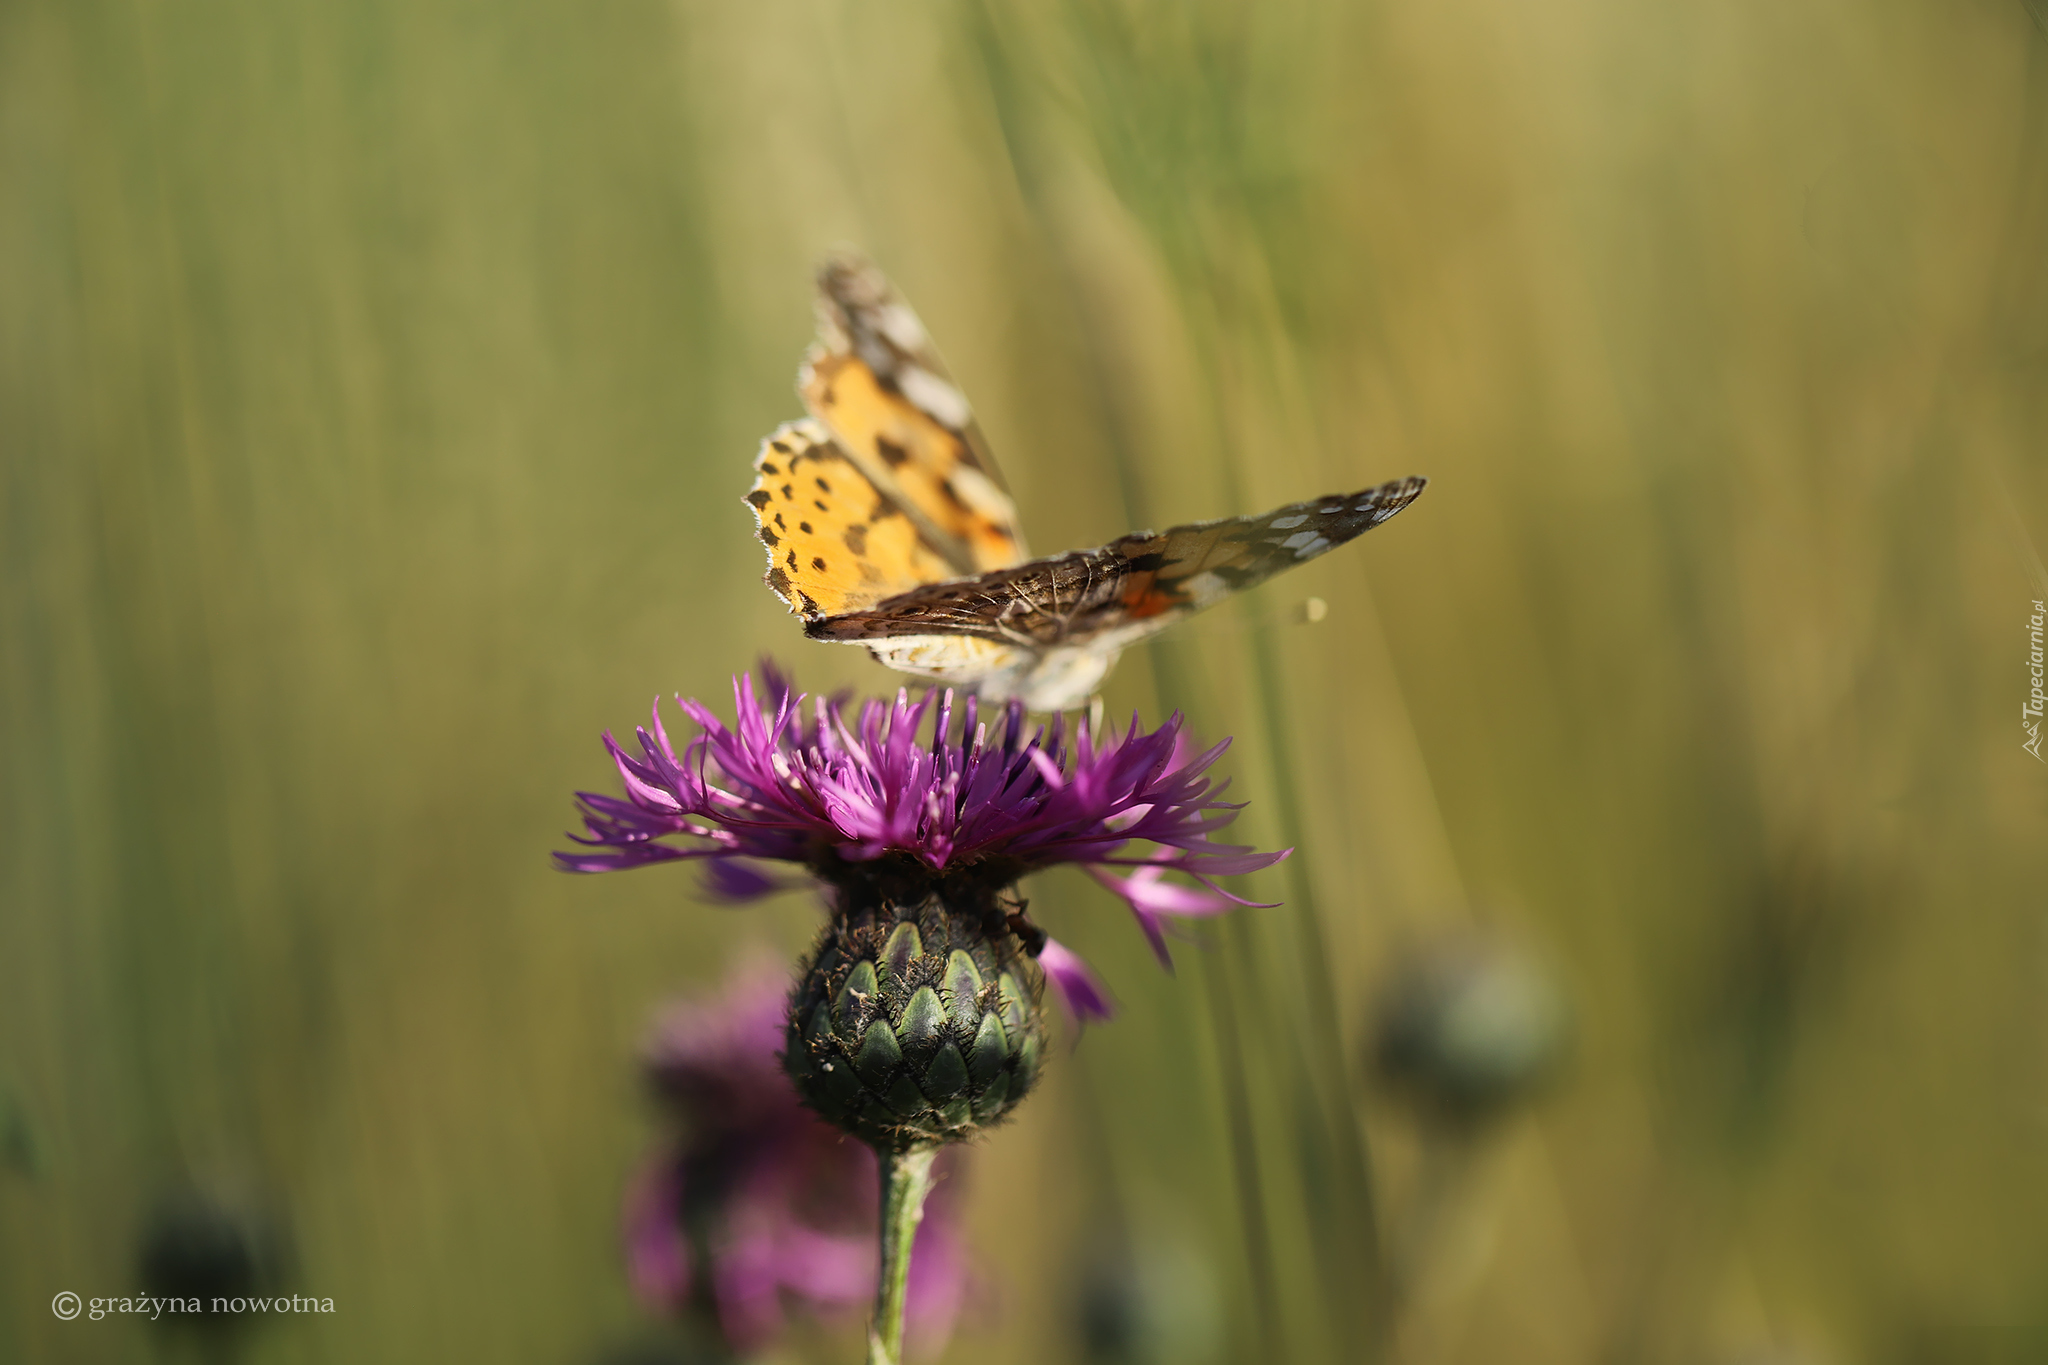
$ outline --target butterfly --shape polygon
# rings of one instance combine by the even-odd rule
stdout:
[[[1129,644],[1361,535],[1409,505],[1427,484],[1420,476],[1287,505],[1258,516],[1228,518],[1127,535],[1105,545],[1046,558],[1030,558],[1012,501],[963,395],[940,362],[920,321],[878,269],[861,257],[843,252],[827,259],[818,272],[818,336],[799,369],[798,390],[810,416],[776,429],[761,445],[747,501],[769,559],[765,581],[815,640],[862,645],[889,668],[973,689],[990,701],[1020,697],[1031,711],[1065,710],[1083,704]]]

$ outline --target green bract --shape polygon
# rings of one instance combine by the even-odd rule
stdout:
[[[888,891],[871,885],[841,886],[841,907],[823,932],[792,997],[783,1062],[806,1104],[844,1131],[882,1150],[904,1151],[962,1139],[1002,1118],[1036,1082],[1043,1048],[1042,975],[1007,922],[993,890],[969,880],[909,881]]]

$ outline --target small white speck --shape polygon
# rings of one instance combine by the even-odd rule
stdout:
[[[822,1070],[826,1072],[832,1072],[835,1064],[828,1062],[822,1064]]]
[[[1304,621],[1311,624],[1319,622],[1328,616],[1328,603],[1318,596],[1310,596],[1302,603],[1302,612]]]

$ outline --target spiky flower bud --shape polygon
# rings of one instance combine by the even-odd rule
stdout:
[[[986,877],[959,876],[934,879],[920,869],[888,867],[841,886],[837,910],[806,961],[792,1000],[783,1063],[806,1103],[837,1127],[880,1149],[903,1150],[958,1140],[1003,1118],[1037,1080],[1044,1041],[1043,976],[1011,926],[1010,913]]]

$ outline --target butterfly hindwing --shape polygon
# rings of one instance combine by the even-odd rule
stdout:
[[[829,259],[820,269],[818,281],[818,338],[799,375],[799,390],[809,410],[880,493],[894,501],[953,576],[968,575],[1016,564],[1027,556],[1014,508],[966,401],[939,360],[919,320],[874,265],[847,253]]]
[[[919,586],[866,609],[809,621],[806,632],[817,639],[870,642],[906,637],[956,634],[1044,650],[1100,642],[1106,648],[1119,647],[1361,535],[1400,511],[1421,492],[1427,480],[1408,478],[1349,495],[1333,495],[1282,507],[1261,516],[1218,520],[1123,537],[1102,548],[1043,559],[975,577]]]
[[[755,462],[756,478],[745,499],[755,512],[757,535],[768,551],[767,583],[793,611],[809,620],[854,612],[949,575],[950,567],[932,551],[892,501],[880,494],[816,421],[788,422],[764,441]]]

